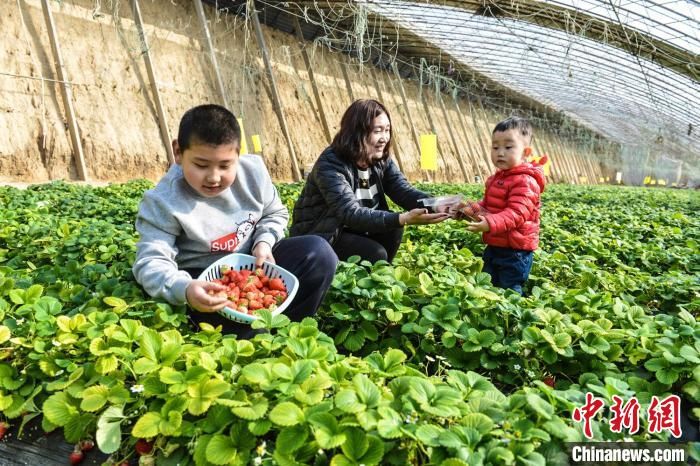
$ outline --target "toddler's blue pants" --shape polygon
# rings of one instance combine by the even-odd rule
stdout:
[[[484,252],[483,257],[484,264],[483,271],[491,275],[492,284],[497,287],[504,288],[510,288],[522,295],[523,293],[522,287],[527,280],[533,263],[533,251],[518,250],[509,248],[491,246],[487,246]]]

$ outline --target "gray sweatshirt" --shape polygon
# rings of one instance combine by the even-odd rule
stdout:
[[[230,188],[215,197],[207,198],[198,194],[185,180],[180,165],[173,165],[153,189],[146,192],[141,202],[136,222],[136,229],[140,234],[133,270],[136,280],[152,297],[161,297],[173,304],[186,304],[186,288],[193,279],[183,268],[205,268],[218,259],[232,252],[249,254],[256,244],[263,241],[272,246],[283,237],[288,220],[288,212],[281,200],[261,157],[254,155],[244,155],[240,157],[235,180]]]

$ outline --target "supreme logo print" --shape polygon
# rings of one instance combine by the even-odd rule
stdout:
[[[217,252],[226,251],[230,252],[234,251],[237,247],[240,241],[237,235],[237,231],[212,241],[211,244],[211,252]]]

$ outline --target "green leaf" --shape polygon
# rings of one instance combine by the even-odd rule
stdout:
[[[0,344],[3,344],[8,341],[11,337],[11,333],[9,328],[8,327],[4,325],[0,325]]]
[[[526,396],[528,406],[541,416],[547,420],[551,419],[554,412],[552,405],[543,400],[540,396],[529,392]]]
[[[153,412],[148,412],[138,419],[132,430],[132,436],[139,438],[149,438],[156,437],[159,433],[159,428],[161,417],[159,413]]]
[[[380,440],[380,439],[373,435],[368,435],[367,437],[369,444],[367,450],[363,456],[359,460],[359,464],[371,465],[375,465],[380,463],[384,455],[384,442]]]
[[[308,437],[308,429],[302,425],[297,425],[292,427],[288,427],[281,430],[276,439],[276,450],[279,450],[283,454],[290,454],[301,448],[305,443]]]
[[[362,411],[366,409],[365,405],[361,403],[355,391],[351,389],[344,389],[339,391],[335,398],[335,404],[339,409],[348,413],[357,413]]]
[[[378,403],[381,396],[378,388],[365,374],[357,374],[353,379],[353,383],[356,388],[356,392],[358,396],[364,403],[367,407],[375,407]]]
[[[216,465],[227,465],[233,463],[238,457],[239,453],[235,445],[229,436],[221,435],[214,435],[208,443],[205,454],[208,461]]]
[[[95,385],[84,390],[83,394],[83,398],[80,406],[82,410],[90,412],[95,412],[102,408],[107,401],[109,391],[108,387],[101,385]]]
[[[230,385],[224,381],[213,378],[208,380],[203,380],[198,383],[188,385],[187,392],[190,397],[190,402],[188,406],[188,410],[191,414],[198,415],[202,414],[208,410],[212,402],[230,389]]]
[[[441,435],[445,430],[437,425],[429,424],[422,424],[416,431],[416,436],[420,442],[427,446],[434,447],[438,447],[441,445],[439,440]]]
[[[523,457],[518,457],[519,463],[527,466],[546,466],[546,461],[545,457],[541,454],[537,452],[530,452],[527,456]]]
[[[78,409],[74,406],[65,392],[60,392],[50,396],[44,403],[43,408],[44,414],[50,422],[60,427],[64,426],[74,418],[78,416]]]
[[[145,329],[140,340],[140,354],[144,357],[152,361],[159,361],[158,356],[161,348],[162,340],[161,336],[158,333],[151,329]]]
[[[700,360],[698,351],[694,348],[688,345],[684,345],[680,350],[679,354],[686,360],[700,365]],[[2,342],[0,338],[0,343]]]
[[[329,449],[335,448],[343,444],[346,440],[346,435],[340,431],[335,417],[328,413],[325,412],[313,413],[309,418],[309,422],[312,424],[314,436],[320,448]]]
[[[112,297],[111,296],[103,298],[103,302],[109,306],[115,308],[125,308],[127,307],[127,303],[123,299],[116,297]]]
[[[498,339],[494,331],[486,329],[488,330],[483,330],[479,332],[478,336],[478,340],[479,344],[483,347],[488,347],[494,343]]]
[[[465,415],[461,422],[461,425],[472,428],[476,429],[479,433],[484,434],[490,432],[493,428],[493,421],[487,416],[483,414],[479,413],[472,413]]]
[[[657,371],[655,373],[657,380],[662,383],[668,385],[675,383],[678,380],[680,373],[674,369],[670,368],[668,369],[660,369]]]
[[[124,418],[123,413],[123,408],[120,406],[109,406],[102,414],[98,420],[97,425],[96,439],[98,447],[103,453],[110,454],[116,452],[119,448],[122,439],[121,422]]]
[[[648,370],[654,372],[665,368],[669,366],[669,362],[663,358],[652,358],[644,363],[644,367]]]
[[[440,463],[440,466],[469,466],[467,463],[457,458],[449,458]]]
[[[253,435],[257,436],[261,436],[266,434],[271,429],[272,423],[267,419],[261,419],[263,420],[252,421],[248,423],[248,428]]]
[[[163,367],[159,373],[159,377],[160,381],[166,384],[181,384],[185,382],[185,376],[182,372],[175,369],[171,367]]]
[[[271,381],[273,377],[271,373],[270,367],[259,363],[253,363],[245,366],[242,370],[241,375],[249,383],[258,385],[267,386]]]
[[[296,404],[289,402],[282,402],[273,408],[269,414],[269,419],[275,424],[283,426],[292,426],[304,421],[304,415],[301,409]]]
[[[108,374],[114,371],[118,368],[118,360],[116,356],[112,354],[112,355],[103,356],[98,358],[95,364],[95,368],[99,374]]]
[[[343,453],[349,458],[356,461],[365,454],[369,446],[369,441],[364,431],[363,430],[355,428],[345,430],[346,440],[341,446]]]
[[[231,412],[240,418],[251,421],[256,420],[262,418],[266,414],[268,407],[268,400],[263,397],[258,397],[255,401],[251,406],[235,407],[231,408]]]
[[[359,351],[363,347],[366,337],[364,330],[361,328],[359,328],[355,331],[349,333],[343,344],[346,349],[350,351]]]
[[[487,458],[490,463],[501,464],[512,464],[515,460],[513,453],[507,449],[503,447],[496,447],[488,450]]]
[[[43,293],[44,289],[41,285],[36,284],[31,286],[25,291],[25,295],[24,297],[25,303],[28,303],[32,304],[36,302],[40,298]]]

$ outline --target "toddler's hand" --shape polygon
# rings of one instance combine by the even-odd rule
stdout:
[[[193,280],[188,286],[186,290],[186,297],[187,301],[191,307],[201,312],[215,312],[226,306],[228,299],[225,292],[226,288],[222,285],[214,283],[198,280]]]
[[[467,225],[467,229],[472,232],[486,232],[490,231],[490,227],[486,219],[483,215],[479,215],[480,222],[472,222]]]

